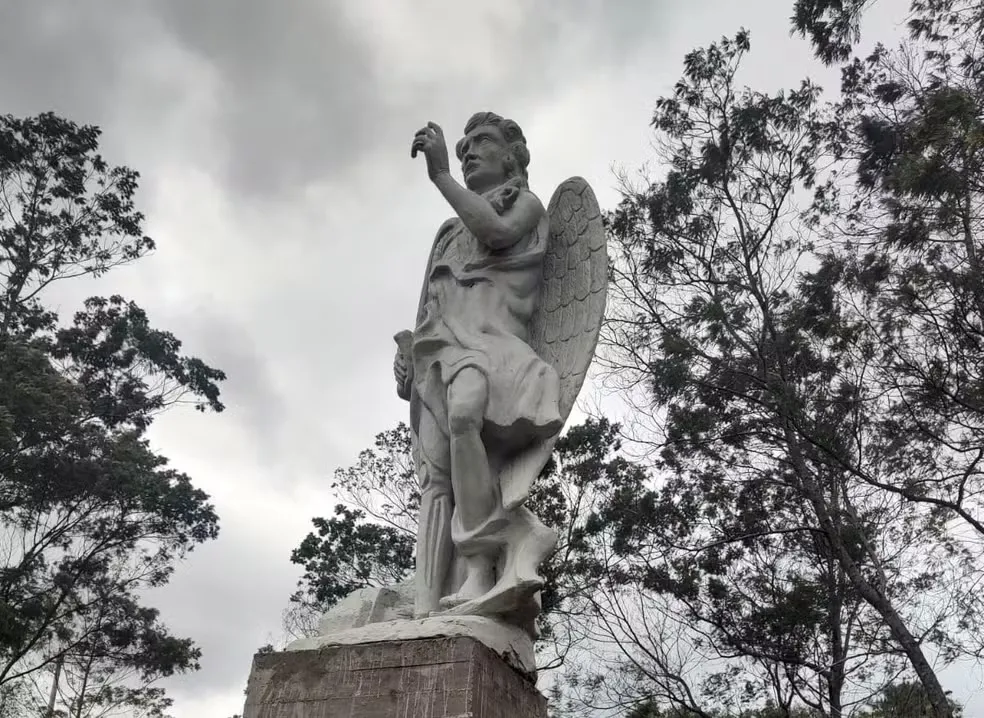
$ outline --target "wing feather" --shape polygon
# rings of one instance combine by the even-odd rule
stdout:
[[[592,282],[591,251],[587,249],[585,259],[579,263],[575,271],[572,291],[574,300],[578,302],[582,302],[586,300],[591,291]]]
[[[572,177],[561,184],[554,193],[548,207],[550,238],[545,258],[540,303],[531,322],[530,344],[543,359],[554,367],[560,380],[560,413],[565,422],[581,389],[594,353],[604,313],[607,290],[608,264],[605,233],[597,200],[588,183],[581,177]],[[526,500],[532,483],[550,456],[557,437],[526,450],[504,467],[500,475],[503,502],[507,509],[515,508]]]
[[[561,387],[561,413],[566,420],[583,383],[595,349],[603,315],[607,289],[607,257],[605,235],[599,206],[592,190],[585,180],[575,177],[564,181],[556,190],[549,204],[551,266],[557,268],[551,275],[545,274],[540,306],[533,319],[533,326],[542,325],[544,331],[534,331],[532,336],[545,339],[532,347],[559,372]]]
[[[604,293],[607,287],[608,276],[607,257],[602,249],[600,250],[593,250],[590,269],[591,273],[591,294]],[[594,257],[599,253],[604,256],[598,258]]]

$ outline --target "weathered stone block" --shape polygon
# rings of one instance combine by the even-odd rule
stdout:
[[[256,655],[250,675],[243,718],[545,718],[546,700],[528,679],[512,668],[486,646],[470,638],[458,637],[326,647],[319,650],[295,651]]]

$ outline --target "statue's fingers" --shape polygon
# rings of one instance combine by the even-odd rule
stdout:
[[[443,131],[441,127],[437,123],[433,122],[428,122],[428,128],[433,131],[436,135],[443,136]]]

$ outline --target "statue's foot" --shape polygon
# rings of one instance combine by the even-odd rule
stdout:
[[[490,591],[479,597],[450,606],[440,614],[453,616],[474,615],[490,617],[499,617],[507,615],[522,609],[526,606],[533,595],[543,587],[545,581],[541,579],[516,582],[509,582],[501,581]]]
[[[456,607],[476,598],[476,596],[464,595],[460,592],[455,593],[441,598],[440,603],[441,611],[432,613],[431,615],[439,615],[448,610]]]
[[[482,556],[465,558],[466,572],[465,580],[456,592],[440,599],[440,605],[442,609],[452,608],[478,598],[487,593],[492,587],[492,564],[489,558]]]
[[[446,610],[479,598],[491,589],[490,581],[482,581],[477,579],[471,582],[467,578],[465,582],[458,591],[440,599],[440,607]]]

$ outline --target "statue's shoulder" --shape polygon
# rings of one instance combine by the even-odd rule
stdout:
[[[540,197],[527,186],[523,186],[516,189],[514,196],[510,198],[509,205],[512,206],[518,203],[524,206],[525,211],[531,211],[544,218],[547,214],[546,208]]]
[[[545,219],[548,215],[546,207],[539,196],[535,193],[528,189],[523,190],[528,196],[531,205],[535,207],[537,212],[541,217],[541,219]]]
[[[454,229],[460,223],[460,219],[456,215],[445,220],[440,226],[436,235],[436,239],[438,239]]]

